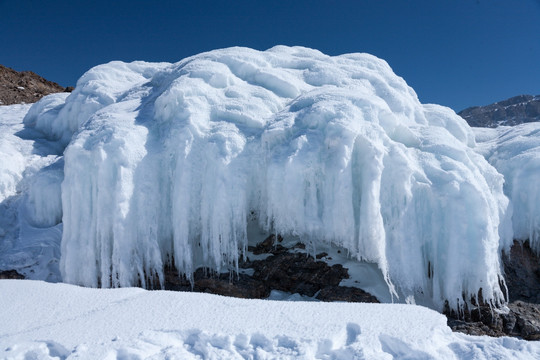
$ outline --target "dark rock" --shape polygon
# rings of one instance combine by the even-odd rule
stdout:
[[[203,292],[241,298],[265,298],[269,296],[270,291],[263,283],[244,274],[219,274],[207,269],[198,269],[193,275],[193,285],[185,276],[180,276],[175,269],[168,267],[165,271],[165,290],[188,291]]]
[[[520,301],[516,301],[508,305],[512,314],[515,318],[514,327],[509,334],[515,334],[527,340],[540,340],[540,305],[536,304],[527,303]]]
[[[256,255],[259,255],[265,253],[278,253],[283,252],[288,250],[275,242],[282,242],[283,238],[279,235],[272,234],[260,243],[253,247],[249,247],[248,250],[252,252]]]
[[[322,301],[330,302],[335,301],[353,302],[374,303],[379,303],[378,299],[372,295],[366,292],[361,289],[353,287],[339,286],[329,286],[324,288],[317,294],[316,298]]]
[[[531,249],[528,241],[522,243],[515,240],[509,254],[503,254],[502,258],[504,267],[506,284],[508,289],[510,303],[517,300],[533,303],[540,303],[540,259]]]
[[[30,71],[18,72],[10,68],[0,65],[0,105],[7,105],[23,103],[32,103],[36,102],[46,95],[53,93],[68,91],[68,88],[63,87],[53,82],[49,81]]]
[[[499,336],[505,336],[506,334],[493,330],[481,322],[467,322],[462,320],[454,319],[448,319],[448,325],[453,331],[458,332],[464,333],[470,335],[480,336],[485,335],[498,337]]]
[[[8,270],[4,271],[0,271],[0,279],[25,279],[24,275],[23,275],[19,273],[15,270]]]
[[[505,336],[515,336],[530,340],[540,340],[540,276],[540,259],[530,247],[528,242],[521,243],[515,240],[509,254],[503,254],[502,258],[505,272],[505,283],[501,282],[502,288],[507,288],[509,296],[508,313],[502,313],[479,301],[480,306],[473,306],[470,311],[467,306],[459,316],[454,312],[446,312],[448,323],[452,330],[474,335]]]
[[[317,261],[307,254],[286,252],[271,256],[264,260],[251,261],[250,265],[254,270],[253,278],[263,281],[269,288],[292,293],[299,293],[308,296],[314,296],[316,292],[327,286],[338,286],[342,279],[348,278],[348,272],[340,265],[336,265],[330,266],[323,261]]]
[[[512,126],[523,123],[540,121],[540,95],[535,96],[529,95],[521,95],[489,105],[468,108],[458,113],[462,117],[467,121],[470,126],[481,127],[495,127],[503,125]]]
[[[239,263],[240,268],[250,270],[237,273],[218,274],[207,269],[199,269],[194,273],[191,283],[184,275],[179,275],[174,266],[165,267],[165,289],[170,290],[205,292],[243,298],[267,298],[272,290],[278,290],[290,293],[297,293],[311,297],[317,295],[317,299],[325,301],[372,302],[378,302],[376,298],[358,288],[338,286],[342,279],[349,277],[347,270],[340,265],[329,266],[325,261],[319,260],[302,252],[291,252],[295,249],[304,248],[303,244],[298,243],[289,249],[279,244],[283,239],[279,236],[271,235],[255,247],[249,249],[255,254],[271,254],[266,259],[251,261],[247,259]],[[318,257],[322,258],[328,255],[322,252]],[[242,272],[254,272],[251,277]]]

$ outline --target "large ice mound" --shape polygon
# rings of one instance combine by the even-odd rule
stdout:
[[[65,282],[91,286],[125,286],[163,283],[163,264],[174,262],[179,271],[189,276],[199,265],[219,270],[234,269],[246,248],[248,222],[255,221],[264,230],[294,236],[312,244],[329,243],[346,249],[351,257],[377,263],[394,294],[421,296],[430,299],[435,307],[442,308],[446,299],[452,308],[482,290],[485,301],[504,302],[500,284],[499,248],[511,242],[507,199],[503,194],[503,177],[474,150],[474,135],[466,122],[448,108],[420,104],[414,91],[384,61],[367,54],[350,54],[332,57],[311,49],[279,46],[263,52],[242,48],[223,49],[197,55],[173,64],[111,62],[94,68],[84,75],[63,105],[45,99],[28,113],[25,123],[36,128],[52,140],[67,144],[62,189],[63,227],[61,270]]]

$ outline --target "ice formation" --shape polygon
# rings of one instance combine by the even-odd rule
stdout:
[[[24,128],[23,119],[30,109],[30,105],[0,106],[0,271],[15,269],[29,278],[60,282],[61,278],[57,265],[60,255],[61,224],[62,212],[60,186],[63,176],[63,159],[54,154],[61,151],[61,146],[55,142],[49,142],[37,131],[30,127]],[[47,98],[40,106],[51,100]],[[66,95],[62,95],[64,100]]]
[[[45,224],[56,223],[58,214],[63,214],[61,273],[65,282],[91,286],[148,286],[163,283],[163,266],[173,260],[177,269],[188,276],[200,265],[219,270],[234,269],[247,246],[247,224],[255,221],[262,230],[299,238],[308,244],[331,244],[346,249],[352,258],[377,263],[395,295],[425,297],[439,310],[447,299],[451,308],[482,291],[485,301],[504,302],[499,283],[501,274],[498,250],[512,241],[507,199],[503,193],[503,178],[475,149],[475,135],[465,122],[448,108],[420,104],[414,91],[383,61],[367,54],[352,54],[330,57],[312,49],[279,46],[263,52],[242,48],[223,49],[197,55],[174,64],[130,63],[113,62],[93,68],[80,79],[74,92],[66,98],[49,97],[34,105],[25,118],[26,125],[43,133],[46,140],[65,146],[61,209],[57,201],[34,213],[34,221]],[[59,194],[48,176],[39,180]],[[32,201],[45,207],[38,195]]]
[[[532,248],[540,254],[540,123],[536,122],[509,127],[499,127],[495,129],[475,129],[479,142],[479,150],[486,158],[505,178],[504,191],[511,201],[512,219],[514,238],[522,241],[529,240]]]

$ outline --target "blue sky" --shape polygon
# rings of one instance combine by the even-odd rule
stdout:
[[[130,0],[60,1],[0,0],[0,63],[18,70],[31,70],[64,86],[71,85],[90,67],[113,60],[177,61],[203,51],[232,46],[245,46],[263,50],[278,44],[308,46],[331,55],[354,52],[367,52],[382,58],[415,89],[421,101],[449,106],[458,111],[469,106],[487,104],[519,94],[540,94],[540,0],[417,0],[282,1],[232,0],[152,1]]]

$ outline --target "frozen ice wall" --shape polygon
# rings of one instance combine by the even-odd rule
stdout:
[[[522,241],[529,240],[532,248],[540,254],[540,123],[536,122],[509,127],[499,127],[495,129],[474,129],[479,139],[479,150],[486,158],[505,178],[504,190],[506,195],[510,198],[513,211],[512,219],[514,238]]]
[[[64,181],[62,185],[63,229],[61,269],[64,281],[89,286],[131,286],[141,281],[144,286],[163,282],[163,266],[173,258],[177,269],[188,276],[201,265],[220,270],[235,268],[247,245],[247,221],[257,221],[262,229],[296,237],[313,244],[330,243],[346,249],[351,257],[378,263],[392,291],[404,295],[423,296],[439,309],[447,299],[451,307],[457,307],[463,293],[468,299],[482,289],[485,299],[497,302],[504,298],[499,286],[500,267],[498,253],[500,243],[508,242],[507,198],[503,194],[503,178],[474,149],[474,135],[465,122],[446,107],[420,104],[414,91],[381,60],[366,54],[353,54],[331,57],[311,49],[279,46],[263,52],[242,48],[232,48],[200,54],[175,64],[126,63],[114,62],[96,67],[82,77],[64,105],[51,105],[28,115],[26,120],[52,139],[65,143],[75,134],[65,151]]]

